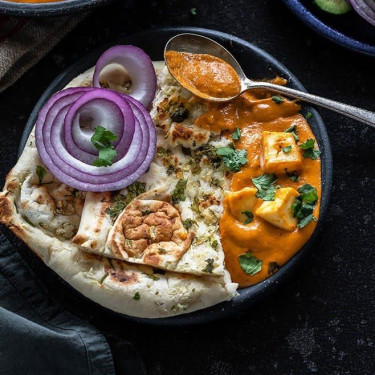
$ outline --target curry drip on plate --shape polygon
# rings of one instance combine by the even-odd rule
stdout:
[[[318,218],[321,193],[321,169],[319,157],[315,160],[303,157],[299,146],[307,140],[315,138],[306,120],[299,114],[300,106],[294,102],[275,96],[271,97],[268,92],[252,90],[245,93],[234,100],[223,104],[209,103],[209,110],[195,121],[195,125],[218,133],[222,133],[231,140],[233,132],[237,132],[237,136],[232,139],[236,150],[247,150],[247,162],[237,173],[233,173],[231,184],[231,191],[224,200],[224,212],[220,220],[220,231],[226,266],[231,275],[233,281],[244,287],[258,283],[274,273],[284,264],[308,241],[317,223],[312,221],[302,228],[297,228],[295,222],[290,228],[281,229],[258,216],[257,209],[266,201],[255,195],[252,179],[265,174],[264,151],[262,147],[263,138],[271,134],[261,132],[271,132],[282,139],[283,135],[292,142],[299,167],[297,172],[285,170],[278,167],[276,186],[277,191],[291,192],[291,199],[285,209],[286,214],[291,215],[291,204],[298,194],[296,190],[307,183],[316,188],[318,199],[313,212],[314,216]],[[228,69],[228,64],[216,57],[205,55],[196,55],[172,51],[167,53],[169,68],[178,80],[194,93],[198,90],[217,97],[227,97],[239,92],[239,80],[235,72]],[[253,198],[256,202],[251,213],[247,212],[251,219],[247,221],[241,206],[246,203],[244,190],[237,194],[231,194],[244,188],[252,188]],[[257,258],[258,266],[256,272],[245,273],[238,258],[245,254]],[[284,132],[294,125],[299,139],[297,143],[291,135]],[[277,152],[290,152],[290,146],[285,149],[279,143]],[[273,83],[285,84],[282,79],[278,78]],[[236,211],[230,204],[236,199]],[[291,172],[299,178],[291,179]],[[246,219],[239,221],[239,214]]]

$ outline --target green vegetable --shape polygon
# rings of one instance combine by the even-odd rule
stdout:
[[[206,259],[207,264],[205,268],[201,271],[208,273],[212,273],[212,272],[214,268],[214,259],[210,258],[208,259]]]
[[[286,174],[289,178],[291,180],[294,182],[299,181],[300,177],[297,175],[296,171],[294,171],[290,173],[289,173],[287,169],[285,169],[285,172]]]
[[[187,229],[187,230],[191,228],[194,222],[192,219],[188,218],[189,219],[184,220],[182,223],[185,229]]]
[[[277,104],[281,104],[285,101],[284,100],[282,97],[278,96],[272,96],[272,100]]]
[[[235,131],[232,134],[232,139],[235,140],[239,140],[241,136],[241,132],[240,128],[236,127]]]
[[[283,152],[285,153],[289,153],[291,151],[292,147],[293,146],[288,145],[290,146],[287,146],[283,148],[282,149]]]
[[[249,218],[245,220],[244,225],[246,225],[252,222],[253,220],[253,214],[249,211],[244,211],[241,213],[245,215]]]
[[[140,298],[140,293],[138,292],[136,292],[133,297],[134,300],[139,300]]]
[[[217,250],[218,246],[218,242],[216,239],[212,241],[211,246],[214,250]]]
[[[314,3],[322,10],[328,13],[339,15],[344,14],[350,11],[353,8],[344,0],[314,0]]]
[[[311,112],[307,112],[306,117],[305,115],[306,119],[310,119],[312,117],[312,113]]]
[[[166,252],[166,249],[162,248],[158,248],[158,252],[161,254],[166,254],[167,250]]]
[[[318,150],[314,148],[315,142],[315,140],[310,138],[311,139],[307,139],[304,143],[300,145],[300,148],[304,151],[303,153],[303,157],[305,158],[309,158],[315,160],[320,157],[321,152]]]
[[[263,261],[255,257],[250,251],[246,253],[239,256],[239,261],[240,265],[244,272],[252,276],[261,271]]]
[[[118,216],[133,199],[139,195],[145,192],[145,184],[137,181],[127,187],[127,195],[118,194],[115,198],[113,203],[111,207],[106,209],[106,212],[114,222]]]
[[[39,180],[39,184],[42,184],[43,178],[44,178],[46,173],[46,169],[45,168],[41,166],[37,166],[36,169],[36,173],[38,176]]]
[[[197,14],[197,8],[191,8],[190,10],[190,14],[194,16],[198,15]]]
[[[117,139],[117,136],[110,131],[105,128],[101,126],[95,127],[95,131],[91,139],[91,141],[95,147],[99,150],[99,154],[98,159],[94,160],[93,165],[99,167],[104,167],[112,165],[113,161],[117,154],[117,152],[111,143]]]
[[[186,197],[185,195],[185,191],[187,183],[187,180],[183,179],[179,179],[174,190],[172,194],[172,200],[173,204],[179,203],[181,201],[185,201]]]
[[[309,184],[306,184],[297,189],[300,194],[296,199],[291,208],[293,212],[294,217],[298,218],[298,222],[297,227],[302,228],[314,220],[315,222],[316,218],[313,215],[314,208],[316,203],[318,199],[317,190],[316,188]]]
[[[291,133],[293,136],[296,142],[300,141],[299,140],[297,133],[297,129],[296,125],[292,125],[292,126],[285,130],[285,133]]]
[[[275,200],[276,187],[274,185],[275,181],[276,183],[277,177],[273,174],[265,174],[252,179],[252,181],[255,186],[258,190],[256,194],[257,197],[267,201]]]
[[[231,147],[221,147],[216,150],[217,155],[219,155],[222,159],[224,163],[224,165],[232,171],[237,172],[239,172],[241,167],[247,163],[247,154],[246,150],[240,149],[242,150],[237,150]]]

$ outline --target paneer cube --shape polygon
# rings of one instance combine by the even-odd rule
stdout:
[[[281,188],[276,191],[276,196],[274,201],[264,201],[256,210],[255,214],[271,224],[279,228],[283,229],[287,231],[292,231],[296,228],[297,224],[297,218],[293,217],[293,213],[291,207],[299,193],[295,189],[287,187],[289,188]]]
[[[302,165],[302,158],[293,136],[291,133],[262,131],[262,147],[263,151],[262,160],[262,165],[264,172],[278,174],[285,173],[285,168],[290,172],[300,169]]]
[[[250,211],[252,214],[257,200],[256,194],[258,189],[251,187],[246,187],[238,191],[228,193],[226,197],[232,216],[237,220],[243,224],[249,217],[241,212]]]

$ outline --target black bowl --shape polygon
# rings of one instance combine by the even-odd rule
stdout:
[[[142,48],[148,53],[153,60],[163,60],[163,49],[166,42],[174,35],[185,32],[201,34],[217,41],[223,45],[236,57],[248,76],[255,79],[272,78],[278,75],[288,80],[288,86],[301,90],[306,91],[302,85],[291,72],[271,56],[257,47],[243,40],[228,34],[206,29],[184,27],[186,28],[170,28],[151,30],[129,36],[125,36],[112,42],[78,61],[58,76],[45,91],[33,110],[25,128],[19,151],[21,153],[30,132],[36,120],[39,110],[52,94],[61,89],[76,76],[95,64],[97,59],[104,50],[111,45],[120,44],[133,44]],[[325,215],[327,211],[332,184],[332,158],[330,145],[326,129],[322,119],[316,110],[309,106],[303,106],[302,113],[312,112],[313,116],[309,119],[309,123],[321,150],[322,196],[318,224],[312,236],[303,248],[275,274],[266,280],[250,287],[239,290],[239,295],[230,301],[221,303],[212,307],[184,315],[169,318],[151,319],[136,318],[125,316],[129,319],[139,322],[158,325],[178,325],[202,323],[229,316],[248,308],[258,300],[277,288],[277,286],[287,278],[309,252],[313,250],[313,244],[322,226]]]
[[[44,16],[51,16],[64,15],[72,13],[76,13],[89,10],[98,6],[103,5],[112,0],[66,0],[47,3],[22,3],[0,0],[0,14],[5,14],[13,16],[31,16],[35,17]]]

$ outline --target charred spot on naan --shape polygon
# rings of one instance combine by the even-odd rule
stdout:
[[[138,259],[143,259],[143,263],[158,266],[162,263],[163,258],[170,258],[172,263],[178,261],[188,249],[194,237],[194,233],[188,233],[183,226],[179,212],[170,204],[164,201],[154,200],[142,200],[136,199],[128,206],[118,218],[109,236],[109,245],[114,253],[120,258],[132,257]]]
[[[118,283],[125,285],[136,284],[139,278],[138,274],[132,271],[116,270],[108,270],[108,274],[111,280]]]

